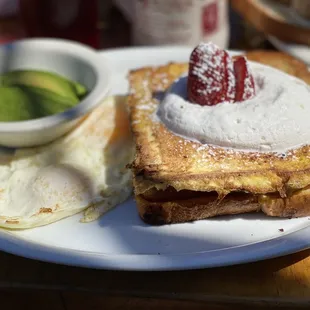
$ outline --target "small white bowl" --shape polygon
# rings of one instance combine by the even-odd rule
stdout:
[[[10,147],[24,147],[35,146],[48,143],[63,135],[75,126],[80,118],[84,116],[100,104],[107,95],[110,89],[111,77],[111,71],[105,59],[94,50],[81,44],[69,41],[56,39],[27,39],[14,42],[15,43],[0,46],[0,73],[18,69],[32,69],[43,70],[58,73],[72,80],[79,82],[87,87],[89,93],[79,104],[72,108],[61,113],[45,117],[32,120],[13,122],[0,122],[0,145]]]

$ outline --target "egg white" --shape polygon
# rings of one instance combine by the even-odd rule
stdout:
[[[111,97],[106,100],[74,129],[69,134],[50,144],[42,147],[16,150],[10,159],[0,161],[0,227],[15,229],[24,229],[48,224],[80,212],[86,210],[81,221],[86,222],[93,221],[106,212],[129,197],[132,190],[130,172],[124,167],[132,160],[133,148],[124,97]]]

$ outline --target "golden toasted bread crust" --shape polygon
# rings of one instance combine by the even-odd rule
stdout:
[[[234,191],[245,191],[255,195],[273,193],[279,193],[279,199],[286,197],[292,192],[305,188],[310,184],[310,145],[289,152],[283,156],[281,154],[231,151],[212,146],[203,146],[198,143],[192,142],[174,135],[162,124],[154,120],[153,115],[159,102],[157,96],[164,91],[179,77],[187,72],[188,64],[171,63],[163,66],[142,68],[129,73],[130,92],[128,102],[130,107],[131,125],[136,144],[136,157],[131,166],[135,176],[134,187],[140,214],[149,213],[145,210],[151,206],[154,213],[161,205],[167,221],[174,222],[170,214],[180,213],[184,209],[179,202],[166,202],[165,204],[147,201],[140,195],[152,188],[163,190],[171,186],[178,191],[182,190],[216,192],[220,198]],[[249,53],[245,55],[251,60],[275,67],[310,83],[310,74],[306,66],[301,62],[287,55],[280,53],[259,51]],[[197,202],[196,211],[180,217],[175,221],[184,221],[207,217],[222,214],[240,213],[258,210],[257,203],[253,205],[249,203],[245,206],[226,209],[222,212],[215,210],[206,212],[202,210],[210,208]],[[270,215],[274,215],[266,206],[262,209]],[[275,212],[277,217],[282,212]],[[278,199],[274,204],[279,204]],[[169,214],[168,209],[172,210]]]
[[[183,200],[165,201],[150,201],[141,195],[136,196],[137,205],[139,214],[142,219],[149,224],[156,225],[185,222],[203,219],[221,215],[229,215],[263,211],[268,216],[289,218],[309,216],[310,212],[310,194],[309,190],[302,190],[291,197],[283,198],[279,197],[260,196],[255,196],[250,194],[241,199],[231,193],[232,197],[227,196],[219,202],[213,195],[200,197],[192,198]]]
[[[273,193],[262,195],[254,195],[250,193],[240,192],[232,192],[224,197],[220,198],[216,192],[200,192],[183,190],[178,192],[169,186],[166,190],[158,190],[151,188],[140,195],[136,195],[137,204],[140,217],[146,222],[155,225],[184,222],[208,218],[220,215],[228,215],[263,211],[267,216],[292,218],[295,217],[308,216],[310,213],[310,187],[294,192],[289,193],[287,197],[283,198],[277,193]]]
[[[208,196],[200,197],[191,199],[159,202],[147,201],[143,196],[139,195],[135,197],[137,204],[140,217],[146,222],[152,225],[157,225],[175,223],[179,223],[203,219],[221,215],[247,213],[260,211],[261,209],[254,196],[248,195],[245,197],[240,197],[236,196],[226,200],[225,202],[218,203],[212,194],[210,198]]]
[[[288,153],[283,157],[278,154],[234,151],[229,152],[224,149],[211,146],[202,146],[198,143],[189,141],[174,135],[162,124],[152,120],[152,115],[159,101],[155,98],[154,93],[165,90],[174,80],[187,71],[187,64],[170,64],[157,68],[144,68],[130,73],[129,77],[131,92],[129,99],[129,103],[131,110],[131,122],[137,148],[136,157],[132,165],[132,169],[136,175],[142,176],[137,182],[141,180],[143,184],[137,184],[137,194],[144,191],[145,180],[151,182],[153,187],[162,188],[171,186],[179,190],[185,189],[197,191],[216,191],[223,194],[236,190],[243,190],[255,193],[281,192],[282,197],[286,195],[287,190],[294,189],[300,189],[310,184],[310,147],[306,146]],[[266,65],[269,58],[271,65],[276,61],[279,68],[279,59],[283,58],[283,67],[292,73],[301,73],[308,77],[310,73],[306,75],[304,70],[305,65],[283,54],[272,54],[260,52],[247,54],[250,59],[263,60]],[[297,72],[287,69],[291,66],[301,67]]]

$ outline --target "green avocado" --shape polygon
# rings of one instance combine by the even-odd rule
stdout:
[[[81,84],[77,82],[69,80],[57,74],[50,72],[35,70],[16,70],[0,75],[0,121],[19,121],[38,118],[63,112],[77,105],[80,101],[87,93],[87,89]]]
[[[23,91],[31,100],[35,112],[39,117],[43,117],[63,112],[75,106],[79,101],[69,99],[65,97],[59,95],[49,90],[36,87],[28,86],[22,86],[20,87]]]
[[[31,100],[20,88],[14,87],[0,87],[0,122],[6,122],[21,121],[33,119],[37,117],[35,110],[32,104]]]
[[[31,86],[46,90],[53,92],[58,95],[73,101],[78,102],[79,100],[79,96],[84,95],[86,91],[86,88],[77,82],[73,82],[55,73],[48,72],[44,71],[34,70],[13,70],[15,71],[8,72],[0,76],[0,85],[5,86]]]
[[[76,95],[81,99],[87,94],[87,90],[85,86],[77,82],[73,81],[72,83],[73,83],[75,90]]]

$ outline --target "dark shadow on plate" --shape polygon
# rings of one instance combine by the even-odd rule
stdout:
[[[122,245],[122,252],[125,248],[126,253],[160,254],[169,253],[175,253],[173,254],[196,252],[214,250],[237,246],[244,243],[236,239],[233,231],[222,233],[218,236],[216,231],[209,231],[208,235],[200,235],[196,227],[192,230],[191,226],[198,222],[157,226],[152,226],[145,223],[139,217],[134,198],[131,198],[108,213],[99,219],[98,223],[103,229],[108,231],[116,242]],[[237,215],[235,216],[220,217],[199,221],[200,226],[219,220],[220,229],[223,230],[226,222],[241,218]],[[253,242],[257,242],[256,235],[256,227],[252,229],[245,231],[247,238],[247,244],[252,242],[248,239],[254,238]],[[264,220],[267,217],[262,214],[260,218],[255,214],[242,217],[247,220],[260,219]],[[278,232],[280,238],[283,234],[277,230],[281,228],[280,226],[274,230],[273,238]]]
[[[154,98],[160,102],[163,100],[166,94],[166,92],[164,91],[159,91],[154,93],[153,94],[153,98]]]
[[[243,219],[249,221],[260,221],[258,220],[267,221],[277,221],[290,220],[290,218],[284,218],[274,217],[268,216],[262,212],[256,212],[258,213],[251,212],[253,213],[247,213],[232,215],[226,215],[210,218],[206,220],[211,221],[225,221],[225,222],[237,219]]]
[[[99,218],[98,222],[101,227],[106,227],[110,226],[115,227],[127,226],[144,227],[151,227],[151,226],[143,222],[139,215],[137,210],[136,203],[133,197],[130,198],[100,218]],[[118,221],[114,219],[122,219]]]
[[[187,97],[187,76],[182,76],[184,77],[180,77],[176,82],[172,84],[170,88],[167,89],[167,91],[160,91],[153,93],[153,97],[159,101],[160,102],[162,101],[167,93],[170,93],[179,95],[183,98],[186,99]]]
[[[110,234],[117,244],[121,244],[121,251],[132,254],[136,253],[147,254],[182,253],[196,252],[199,249],[216,249],[220,247],[228,247],[232,245],[228,242],[226,243],[218,240],[212,236],[198,236],[196,231],[193,236],[190,232],[188,228],[183,230],[183,234],[179,227],[182,225],[174,224],[173,231],[171,225],[161,226],[162,227],[151,226],[145,223],[140,219],[133,198],[131,200],[115,209],[107,214],[99,220],[99,224],[104,230]],[[184,225],[191,225],[189,224],[182,224],[184,229]]]
[[[168,91],[169,93],[176,94],[180,96],[185,99],[187,99],[187,76],[181,76],[176,82],[172,84]]]

